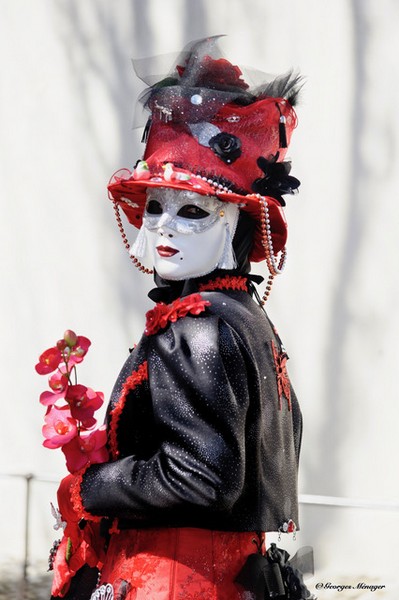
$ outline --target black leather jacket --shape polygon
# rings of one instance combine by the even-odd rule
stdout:
[[[83,506],[92,514],[119,518],[119,527],[196,527],[230,531],[276,531],[291,519],[298,525],[297,488],[297,470],[301,438],[302,418],[296,397],[291,387],[291,405],[278,388],[277,366],[272,346],[281,354],[280,342],[264,312],[245,291],[222,290],[200,293],[211,304],[199,316],[189,315],[171,323],[154,335],[144,336],[126,361],[113,390],[108,415],[120,403],[113,415],[114,434],[119,454],[113,462],[91,466],[84,475],[81,490]],[[127,393],[126,379],[146,364],[148,377],[132,383]]]

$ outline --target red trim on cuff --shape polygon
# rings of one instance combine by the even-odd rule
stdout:
[[[98,522],[101,521],[102,517],[93,515],[87,512],[84,507],[81,495],[81,488],[83,477],[87,470],[90,466],[92,465],[88,464],[75,474],[75,478],[71,485],[70,490],[70,496],[72,504],[74,511],[78,514],[81,519],[83,519],[94,522]]]

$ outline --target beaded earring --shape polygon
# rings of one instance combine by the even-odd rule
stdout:
[[[287,253],[285,247],[281,250],[279,259],[274,251],[271,233],[269,211],[266,198],[258,194],[257,195],[261,209],[261,227],[262,237],[261,242],[265,252],[266,262],[268,267],[269,273],[266,289],[261,300],[263,306],[268,299],[275,276],[282,273],[285,266]]]

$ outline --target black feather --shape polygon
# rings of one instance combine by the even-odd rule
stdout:
[[[272,81],[263,86],[257,90],[258,98],[268,97],[281,98],[286,98],[292,106],[296,105],[298,101],[300,91],[303,85],[303,77],[298,74],[294,74],[291,70],[289,72],[276,78]]]

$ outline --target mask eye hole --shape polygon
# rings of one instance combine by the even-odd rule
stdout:
[[[184,218],[189,219],[202,219],[208,217],[209,213],[196,205],[188,204],[179,209],[177,215]]]
[[[156,200],[149,200],[146,206],[146,212],[151,215],[158,215],[163,213],[163,210],[161,204]]]

